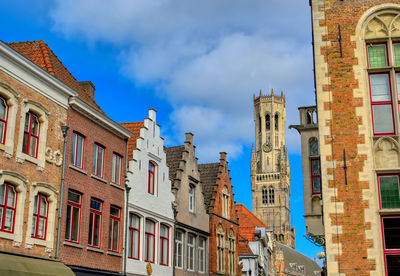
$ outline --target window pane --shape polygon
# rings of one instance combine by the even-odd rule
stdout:
[[[115,171],[116,167],[116,156],[117,155],[113,154],[112,170],[112,182],[114,182],[115,184],[116,180],[116,175]]]
[[[4,138],[5,134],[5,123],[1,121],[0,122],[0,143],[3,143]]]
[[[30,114],[28,113],[26,113],[25,120],[24,129],[25,131],[29,131],[30,121]]]
[[[160,231],[160,236],[163,237],[168,238],[168,228],[166,226],[162,225],[161,224]]]
[[[28,134],[26,133],[24,133],[23,141],[22,152],[27,153],[28,143]]]
[[[386,255],[387,274],[389,276],[395,276],[400,275],[400,255]]]
[[[5,120],[6,118],[6,106],[5,102],[3,98],[0,98],[0,119],[1,119]]]
[[[381,198],[381,202],[382,208],[400,208],[399,186],[398,180],[398,176],[380,176],[379,179],[380,190]]]
[[[36,157],[37,147],[37,141],[38,141],[36,137],[32,136],[30,138],[30,142],[29,155],[35,157]]]
[[[101,211],[101,202],[95,200],[91,200],[91,204],[90,208],[95,209],[93,210]]]
[[[72,163],[76,165],[75,162],[76,146],[77,133],[76,135],[75,133],[73,134],[72,145],[71,161],[71,163]]]
[[[320,178],[318,177],[314,177],[313,180],[313,190],[315,193],[319,193],[320,191]]]
[[[71,240],[76,241],[78,241],[79,227],[79,223],[80,209],[76,207],[73,208],[73,212],[72,223],[73,223],[72,230]]]
[[[115,217],[119,217],[120,209],[119,209],[115,207],[111,207],[110,210],[110,215]]]
[[[40,238],[44,238],[45,234],[45,230],[46,220],[43,218],[39,218],[38,231],[38,237]]]
[[[66,226],[65,235],[65,239],[68,240],[70,239],[71,227],[72,210],[72,206],[71,205],[67,205],[67,209]]]
[[[10,185],[8,185],[8,191],[7,202],[7,206],[10,207],[14,208],[15,206],[15,194],[14,187]]]
[[[33,216],[32,223],[32,227],[31,236],[35,236],[36,230],[36,228],[37,216]]]
[[[154,223],[152,221],[146,220],[145,229],[146,232],[154,234]]]
[[[97,213],[95,216],[94,236],[94,244],[92,245],[97,246],[99,246],[99,242],[100,228],[100,221],[101,219],[99,215]]]
[[[388,74],[371,74],[370,77],[371,93],[373,102],[378,101],[390,101],[390,91],[389,78]]]
[[[312,163],[312,173],[315,177],[315,175],[319,175],[320,174],[319,171],[319,161],[317,160],[313,160]]]
[[[4,204],[4,198],[5,188],[7,184],[2,184],[4,185],[0,185],[0,204]]]
[[[93,230],[93,226],[94,220],[93,222],[94,214],[92,213],[90,213],[89,228],[88,243],[88,244],[92,244]]]
[[[400,249],[400,218],[383,218],[384,237],[385,239],[385,249]]]
[[[76,166],[81,167],[82,167],[82,155],[83,143],[83,139],[82,137],[78,135],[77,147],[76,158]]]
[[[394,50],[395,64],[396,66],[400,66],[400,44],[394,44]]]
[[[47,202],[45,197],[41,196],[40,197],[40,215],[45,216],[47,215]]]
[[[116,219],[114,222],[113,237],[113,250],[117,250],[118,248],[119,229],[119,223]]]
[[[154,261],[154,236],[148,236],[149,238],[149,243],[148,241],[149,246],[148,251],[148,261]]]
[[[97,165],[97,175],[102,176],[103,162],[103,148],[99,147],[99,153]]]
[[[393,128],[392,105],[374,105],[373,108],[374,133],[391,133],[394,131]]]
[[[71,191],[69,191],[68,194],[68,200],[79,204],[80,202],[80,195]]]
[[[139,257],[138,253],[139,239],[139,235],[138,231],[133,231],[132,244],[132,257],[137,259]]]
[[[386,45],[369,45],[368,48],[368,55],[369,67],[372,68],[380,67],[384,67],[387,65],[386,50]]]
[[[4,230],[11,231],[12,231],[13,220],[14,216],[14,211],[9,209],[6,210],[6,211],[4,227]]]
[[[31,133],[34,135],[38,136],[39,132],[39,123],[38,118],[34,115],[32,115],[32,120]]]
[[[138,217],[135,215],[131,215],[130,226],[136,229],[139,229],[139,221],[140,221],[139,217]]]
[[[312,140],[310,143],[310,154],[311,156],[315,156],[318,155],[318,141],[316,140]]]

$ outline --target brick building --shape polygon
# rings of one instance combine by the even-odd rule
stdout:
[[[76,92],[58,79],[49,65],[47,57],[49,49],[43,41],[15,43],[6,44],[0,41],[0,224],[0,258],[2,265],[0,269],[0,274],[10,274],[21,269],[21,262],[33,273],[38,272],[38,266],[43,271],[53,272],[62,275],[72,275],[72,271],[60,262],[48,261],[56,255],[57,230],[59,201],[63,158],[62,159],[64,141],[62,127],[67,124],[68,97],[76,96]],[[17,254],[40,257],[40,259],[22,257]],[[36,64],[29,59],[35,55]],[[12,257],[4,253],[14,254]]]
[[[198,161],[195,152],[195,147],[193,143],[193,134],[186,132],[186,138],[184,145],[165,148],[167,160],[167,164],[169,168],[169,175],[172,185],[172,191],[175,196],[175,200],[177,205],[177,211],[175,235],[175,275],[180,276],[186,275],[191,276],[208,274],[208,257],[209,217],[204,203],[203,190],[200,181],[200,173],[198,169]]]
[[[201,182],[203,189],[205,202],[210,219],[209,258],[209,275],[240,275],[240,269],[238,269],[238,253],[237,249],[238,241],[238,218],[235,209],[234,196],[232,189],[231,180],[229,174],[228,163],[226,159],[226,153],[222,152],[220,155],[220,163],[199,164],[199,169]]]
[[[322,192],[323,219],[327,269],[328,275],[400,275],[400,217],[399,178],[400,169],[399,158],[399,104],[398,106],[400,80],[399,27],[400,1],[371,0],[367,1],[311,0],[313,30],[316,95],[316,105],[318,117],[318,135]],[[309,181],[303,185],[312,185]]]

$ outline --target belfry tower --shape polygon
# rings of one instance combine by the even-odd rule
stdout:
[[[269,228],[273,230],[277,241],[295,249],[295,236],[294,229],[290,224],[290,168],[288,154],[285,145],[285,128],[286,114],[285,97],[282,92],[280,96],[275,96],[273,89],[270,95],[262,95],[261,91],[258,97],[254,96],[255,143],[252,150],[251,165],[251,185],[252,193],[253,213],[266,224]]]

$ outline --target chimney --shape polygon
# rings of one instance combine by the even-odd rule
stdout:
[[[193,144],[193,137],[194,135],[192,133],[188,132],[189,133],[185,133],[185,138],[186,136],[185,143],[187,143]]]
[[[95,87],[91,81],[83,81],[79,82],[79,83],[81,87],[82,88],[86,91],[87,91],[89,97],[93,99],[94,99],[95,93]]]
[[[226,157],[227,153],[225,152],[220,152],[220,160],[222,161],[226,161]]]

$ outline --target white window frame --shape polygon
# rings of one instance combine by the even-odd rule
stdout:
[[[195,213],[196,203],[195,204],[196,198],[196,189],[195,185],[191,184],[189,184],[189,193],[188,191],[189,197],[189,211],[193,213]]]
[[[175,257],[174,255],[175,261],[175,267],[181,269],[183,269],[184,263],[184,248],[183,246],[184,234],[182,231],[178,230],[176,230],[175,245]],[[181,235],[181,239],[180,240],[177,238],[178,234]],[[180,267],[179,264],[178,258],[180,258],[181,262],[180,261],[181,265]],[[180,247],[180,251],[179,249]],[[180,256],[179,254],[180,252]]]
[[[206,239],[201,237],[199,238],[198,253],[198,258],[199,256],[198,265],[198,272],[201,273],[205,273],[206,262],[205,253],[206,243]]]
[[[195,252],[196,236],[190,233],[188,233],[187,238],[187,270],[190,271],[195,271],[196,262],[195,255],[196,255]],[[190,243],[190,238],[193,238],[193,243]],[[190,261],[192,261],[192,268],[190,265]]]

